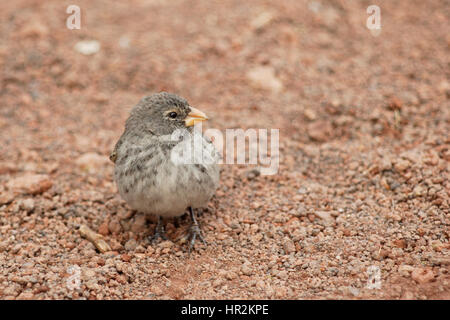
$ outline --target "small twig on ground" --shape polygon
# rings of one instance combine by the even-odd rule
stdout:
[[[82,237],[93,243],[96,248],[102,253],[106,252],[111,250],[110,246],[107,244],[103,238],[103,236],[95,232],[88,227],[84,225],[82,225],[79,230],[80,233]]]

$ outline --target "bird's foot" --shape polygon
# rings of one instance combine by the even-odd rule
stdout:
[[[168,240],[162,221],[162,219],[163,218],[159,217],[158,222],[156,226],[154,234],[148,238],[150,243],[153,244],[157,243],[159,239],[164,240]]]
[[[195,242],[196,239],[200,239],[202,241],[204,245],[207,245],[207,243],[204,239],[200,228],[195,216],[194,210],[190,206],[189,208],[189,212],[191,217],[192,223],[188,234],[185,239],[189,242],[188,247],[188,253],[190,254],[191,251],[194,246]]]
[[[205,245],[207,245],[207,242],[205,241],[200,228],[198,224],[192,224],[189,230],[189,232],[186,238],[187,241],[189,242],[188,247],[188,252],[189,254],[192,250],[192,249],[194,246],[196,239],[199,239]]]
[[[148,237],[148,239],[151,244],[155,244],[157,243],[159,239],[164,240],[169,240],[167,236],[166,235],[165,231],[155,231],[153,235]]]

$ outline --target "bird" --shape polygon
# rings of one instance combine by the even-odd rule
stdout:
[[[117,185],[119,193],[131,209],[149,215],[158,216],[154,235],[150,237],[152,244],[159,239],[167,240],[162,218],[179,217],[189,212],[191,223],[188,234],[186,238],[189,242],[189,254],[197,238],[206,245],[204,238],[196,217],[196,210],[206,206],[218,187],[220,173],[218,163],[219,156],[211,140],[193,128],[198,124],[208,119],[205,113],[190,105],[187,100],[173,93],[161,92],[143,97],[132,109],[126,122],[123,133],[118,140],[110,156],[110,160],[114,163],[114,179]],[[191,156],[198,153],[203,156]]]

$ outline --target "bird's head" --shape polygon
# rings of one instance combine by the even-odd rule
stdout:
[[[146,130],[157,136],[170,134],[177,129],[191,129],[197,123],[209,119],[203,112],[193,107],[183,98],[171,93],[161,92],[143,98],[132,110],[126,125],[127,128],[132,127],[138,129]]]

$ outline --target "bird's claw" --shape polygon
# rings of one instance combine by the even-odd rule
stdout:
[[[190,254],[197,238],[201,240],[204,245],[207,245],[207,243],[204,238],[202,234],[201,230],[198,225],[199,224],[194,224],[190,227],[188,235],[187,234],[186,239],[189,243],[188,249],[188,253]]]
[[[155,244],[157,243],[159,239],[165,240],[169,240],[164,231],[155,231],[153,235],[149,236],[148,239],[151,244]]]
[[[164,240],[168,240],[168,238],[165,232],[164,226],[163,226],[161,217],[160,219],[159,217],[155,230],[154,234],[148,238],[150,243],[153,244],[154,244],[160,239]]]

